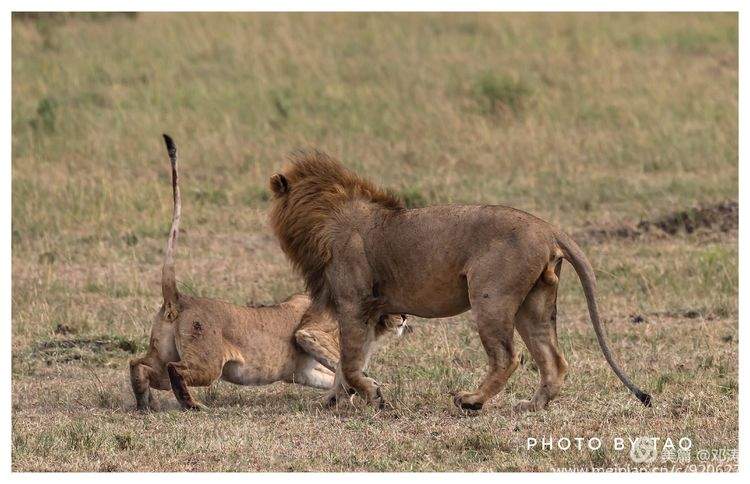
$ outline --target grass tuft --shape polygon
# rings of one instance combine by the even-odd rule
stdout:
[[[484,111],[489,114],[497,115],[520,114],[528,100],[532,92],[531,88],[522,80],[512,78],[505,75],[501,75],[491,72],[485,72],[477,79],[475,89],[478,97]]]
[[[38,102],[36,110],[36,117],[29,122],[34,131],[52,133],[55,131],[57,114],[57,103],[55,99],[51,98],[44,98]]]

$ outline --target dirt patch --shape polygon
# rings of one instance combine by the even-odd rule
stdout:
[[[581,239],[600,241],[615,238],[635,239],[646,236],[662,237],[698,233],[736,233],[738,226],[738,202],[730,200],[711,205],[700,206],[673,212],[652,220],[642,220],[636,224],[625,224],[613,227],[598,227],[589,229],[577,234]]]
[[[138,342],[118,336],[100,336],[96,337],[83,337],[47,340],[36,344],[31,348],[30,357],[44,361],[48,366],[57,363],[67,363],[76,361],[87,362],[99,362],[114,357],[123,356],[123,353],[135,354],[144,349]]]

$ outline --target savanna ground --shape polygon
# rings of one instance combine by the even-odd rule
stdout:
[[[631,465],[628,453],[612,449],[612,437],[691,437],[693,464],[698,449],[734,449],[738,444],[737,151],[738,40],[736,14],[227,15],[14,15],[12,29],[12,348],[12,466],[16,471],[121,470],[549,470],[554,467]],[[195,393],[211,407],[204,413],[181,413],[169,392],[159,393],[160,412],[134,413],[126,361],[146,348],[152,315],[160,305],[159,271],[171,213],[168,163],[159,134],[172,133],[181,149],[183,218],[177,269],[181,291],[242,302],[271,303],[303,288],[267,228],[268,178],[294,147],[323,148],[366,176],[401,193],[410,205],[469,202],[506,204],[524,209],[562,226],[580,241],[597,270],[601,306],[612,347],[627,372],[654,397],[654,407],[646,410],[621,385],[602,358],[588,319],[582,293],[570,267],[563,268],[558,332],[572,370],[560,397],[544,412],[516,416],[510,406],[533,393],[538,375],[528,355],[504,392],[476,415],[465,415],[452,406],[450,392],[473,388],[484,373],[486,358],[467,315],[441,320],[412,320],[416,331],[382,350],[372,368],[394,410],[378,414],[360,402],[331,411],[321,408],[319,391],[283,384],[254,388],[221,383]],[[525,450],[528,437],[599,437],[602,450]]]

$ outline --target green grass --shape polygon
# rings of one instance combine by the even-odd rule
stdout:
[[[531,96],[531,90],[523,81],[517,80],[507,77],[500,77],[491,72],[485,72],[479,79],[476,84],[477,94],[484,106],[484,111],[489,114],[500,112],[518,115],[524,106],[527,97]]]
[[[138,417],[128,385],[127,359],[146,347],[152,317],[160,302],[159,275],[171,212],[169,168],[160,133],[172,134],[180,148],[184,215],[176,265],[181,291],[243,303],[273,303],[302,288],[267,226],[268,177],[283,165],[287,152],[299,147],[322,148],[362,174],[400,194],[410,207],[439,203],[500,203],[527,210],[577,235],[596,227],[629,226],[697,206],[738,198],[738,42],[736,14],[179,14],[14,16],[12,27],[12,201],[13,467],[17,470],[548,470],[553,466],[628,464],[627,456],[608,449],[589,454],[525,451],[525,439],[553,434],[608,437],[690,435],[701,448],[737,447],[737,231],[580,240],[597,271],[601,308],[615,354],[636,381],[655,395],[655,408],[645,411],[623,389],[604,362],[586,318],[585,303],[570,267],[563,269],[558,337],[572,368],[561,397],[545,412],[520,417],[509,412],[512,403],[531,394],[538,376],[529,355],[503,392],[479,416],[465,417],[452,406],[450,392],[472,388],[481,378],[486,358],[467,315],[436,321],[416,320],[417,332],[383,349],[372,368],[394,410],[382,415],[360,405],[327,412],[318,405],[321,392],[287,385],[239,389],[223,382],[196,394],[212,408],[200,416],[177,411],[170,393],[158,396],[164,411]]]

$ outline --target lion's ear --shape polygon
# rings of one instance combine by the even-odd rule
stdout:
[[[280,173],[275,173],[270,179],[270,184],[272,192],[277,196],[282,196],[289,191],[289,185],[288,181],[284,175]]]

